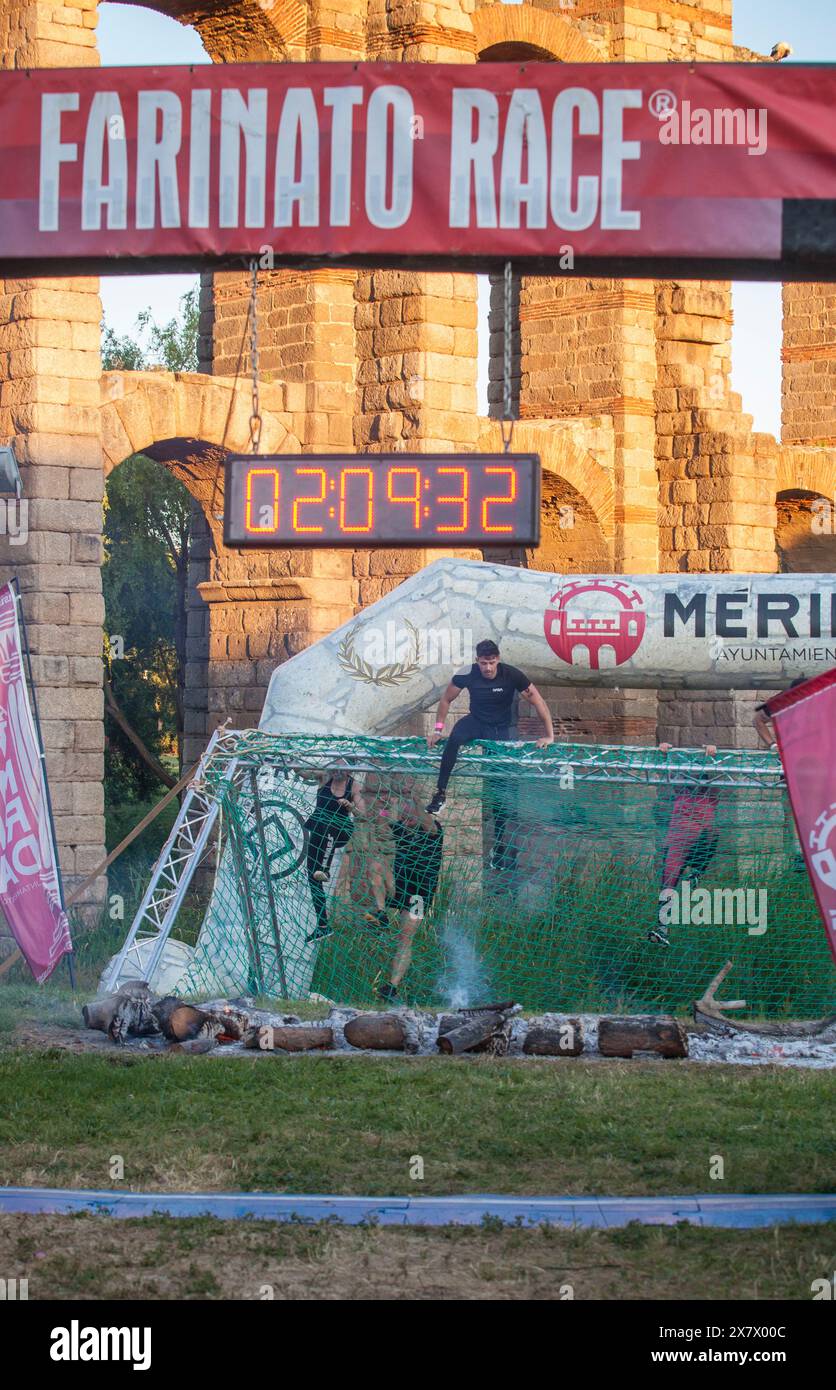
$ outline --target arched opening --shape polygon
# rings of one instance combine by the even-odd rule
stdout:
[[[226,451],[192,438],[157,442],[131,455],[109,472],[105,484],[103,569],[106,745],[105,750],[105,799],[110,847],[174,784],[199,753],[208,733],[209,621],[201,586],[208,580],[219,524],[210,509],[222,514],[222,467]]]
[[[530,569],[564,574],[605,572],[612,567],[611,552],[598,519],[589,503],[578,490],[556,473],[545,472],[542,479],[541,542],[538,548],[525,550],[524,566]]]
[[[776,504],[777,510],[776,545],[779,571],[783,573],[832,572],[836,569],[836,509],[833,498],[826,498],[814,491],[797,488],[779,492]]]
[[[546,62],[555,62],[560,61],[555,54],[548,50],[529,43],[514,41],[507,41],[497,43],[479,53],[479,61],[486,62],[525,62],[529,61]]]

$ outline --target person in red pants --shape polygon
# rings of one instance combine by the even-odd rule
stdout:
[[[665,836],[660,892],[676,888],[686,876],[695,885],[716,852],[719,837],[715,827],[719,791],[709,783],[697,781],[694,785],[682,788],[675,796]],[[648,932],[648,940],[654,944],[670,946],[668,927],[659,920]],[[709,755],[716,753],[716,747],[709,745],[704,751]],[[661,751],[667,751],[670,746],[662,744]]]

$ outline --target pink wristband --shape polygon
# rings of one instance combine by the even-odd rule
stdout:
[[[443,722],[436,722],[435,727],[435,731],[442,731],[444,726]]]

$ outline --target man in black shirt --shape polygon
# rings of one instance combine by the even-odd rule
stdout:
[[[516,668],[501,662],[498,645],[487,638],[476,646],[476,661],[467,673],[453,676],[441,700],[434,732],[428,736],[428,747],[433,748],[441,736],[450,705],[464,688],[470,692],[470,713],[455,724],[443,752],[436,791],[427,808],[430,814],[437,814],[445,804],[447,785],[461,746],[476,741],[503,741],[509,739],[514,697],[518,691],[530,701],[546,726],[546,735],[537,740],[538,748],[553,743],[554,736],[551,714],[544,700],[525,674]]]

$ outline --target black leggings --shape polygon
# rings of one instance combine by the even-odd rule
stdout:
[[[327,925],[326,897],[322,883],[313,878],[314,873],[323,868],[328,869],[335,850],[343,847],[349,842],[353,829],[353,824],[346,815],[344,825],[337,822],[333,816],[318,816],[315,812],[306,823],[308,834],[306,857],[306,866],[311,896],[319,926]]]
[[[438,790],[444,793],[460,749],[465,743],[488,741],[509,741],[512,730],[507,726],[495,728],[484,724],[472,715],[467,715],[455,724],[443,751],[438,780]],[[516,851],[513,828],[509,828],[508,823],[510,817],[504,784],[499,778],[488,778],[485,785],[487,806],[492,815],[494,823],[494,862],[497,869],[512,869],[516,863]]]
[[[453,728],[444,748],[442,755],[437,785],[440,792],[445,792],[454,766],[461,748],[466,743],[480,741],[508,741],[511,733],[509,726],[493,727],[485,724],[472,715],[468,715],[457,721]]]

